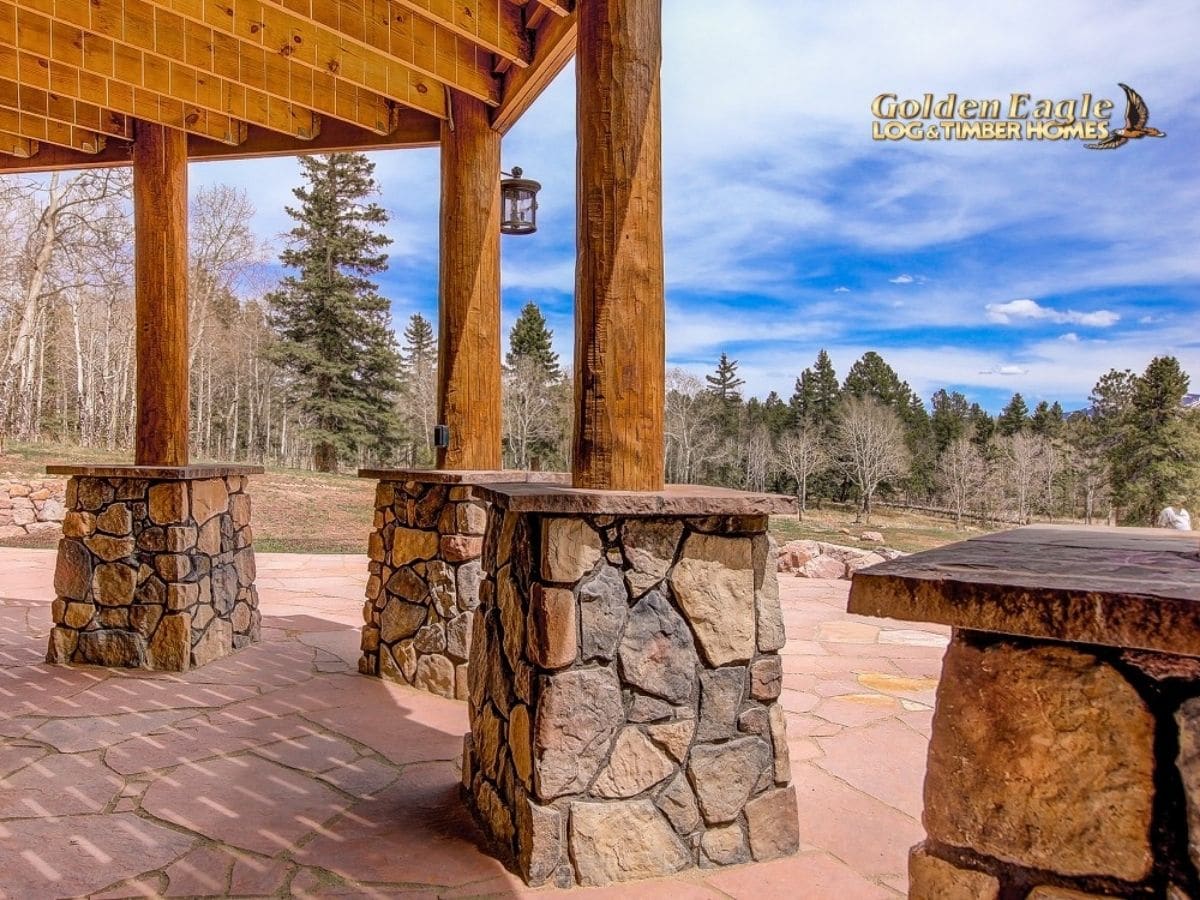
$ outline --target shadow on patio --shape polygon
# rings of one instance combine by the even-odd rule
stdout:
[[[467,706],[356,674],[365,565],[361,556],[259,556],[263,643],[183,676],[43,665],[49,622],[54,552],[0,549],[0,870],[0,897],[290,896],[514,896],[532,892],[479,848],[480,834],[458,798],[458,777]],[[800,802],[801,853],[794,858],[721,870],[694,870],[676,879],[581,891],[589,895],[703,897],[894,897],[905,893],[907,849],[922,838],[920,790],[934,689],[948,629],[881,622],[844,614],[848,584],[783,577],[780,586],[787,632],[784,686],[793,776]]]

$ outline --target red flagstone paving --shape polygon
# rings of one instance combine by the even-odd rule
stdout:
[[[360,556],[258,555],[264,641],[209,666],[183,675],[49,666],[41,662],[50,625],[54,551],[0,550],[0,900],[70,897],[514,897],[562,893],[553,887],[531,891],[481,849],[479,832],[459,800],[457,787],[462,738],[468,727],[465,704],[355,674],[366,563]],[[932,702],[949,629],[853,617],[844,612],[848,584],[783,577],[781,596],[789,641],[782,653],[791,763],[800,804],[801,852],[793,858],[600,889],[570,891],[587,898],[835,898],[841,900],[903,896],[909,847],[923,837],[919,809]]]

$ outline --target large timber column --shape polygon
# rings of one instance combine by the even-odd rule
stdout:
[[[491,470],[501,467],[500,268],[500,134],[490,127],[487,106],[480,100],[454,91],[452,98],[453,121],[441,124],[441,205],[440,294],[437,407],[439,423],[449,426],[450,444],[438,451],[437,468]]]
[[[139,120],[133,150],[133,181],[135,236],[136,317],[136,437],[135,460],[137,465],[180,466],[188,465],[189,402],[188,341],[187,142],[186,133]]]
[[[578,262],[577,266],[573,483],[576,487],[621,490],[660,490],[663,486],[663,416],[665,365],[665,317],[663,271],[660,69],[661,57],[661,0],[589,0],[580,4],[577,62],[578,170]]]

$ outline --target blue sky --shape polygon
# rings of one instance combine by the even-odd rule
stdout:
[[[1130,3],[1062,2],[920,2],[762,2],[736,5],[664,0],[664,173],[669,365],[707,373],[723,350],[739,361],[749,394],[790,393],[794,380],[824,346],[841,376],[865,350],[878,350],[925,398],[945,385],[996,411],[1014,391],[1082,407],[1093,381],[1110,367],[1141,369],[1155,354],[1174,353],[1200,386],[1200,22],[1193,0]],[[877,143],[871,139],[871,101],[879,93],[993,98],[1020,91],[1058,100],[1086,92],[1115,100],[1114,124],[1125,110],[1118,80],[1135,86],[1167,140],[1143,139],[1111,152],[1086,151],[1080,142]],[[548,317],[562,360],[570,361],[574,270],[574,71],[568,68],[504,140],[504,166],[518,165],[543,184],[537,236],[503,239],[503,295],[506,330],[525,301],[538,301]],[[436,318],[438,152],[431,150],[374,154],[393,241],[390,272],[381,280],[399,328],[413,311]],[[256,229],[277,250],[288,222],[282,210],[298,177],[294,160],[193,165],[192,187],[222,181],[245,187],[258,209]]]

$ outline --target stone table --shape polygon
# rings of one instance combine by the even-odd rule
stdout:
[[[399,469],[360,469],[359,476],[377,481],[373,526],[368,542],[368,572],[359,672],[458,699],[466,699],[472,613],[477,605],[481,576],[480,561],[488,504],[475,489],[481,485],[502,482],[567,482],[567,473],[500,470]]]
[[[248,476],[264,472],[259,466],[197,465],[178,467],[48,465],[47,474],[68,476],[63,526],[54,581],[56,596],[47,660],[54,663],[80,663],[179,671],[206,664],[258,640],[260,628]]]
[[[1163,530],[1033,526],[978,538],[871,567],[855,574],[847,610],[853,613],[955,626],[939,686],[924,790],[926,841],[912,850],[910,872],[912,897],[1200,897],[1200,541],[1200,535]]]
[[[774,552],[767,534],[768,514],[793,510],[790,498],[690,486],[643,493],[582,490],[554,484],[484,484],[476,490],[490,505],[468,673],[471,732],[465,739],[463,789],[496,852],[530,883],[599,884],[784,856],[798,847],[796,792],[791,785],[779,651],[784,644]]]

